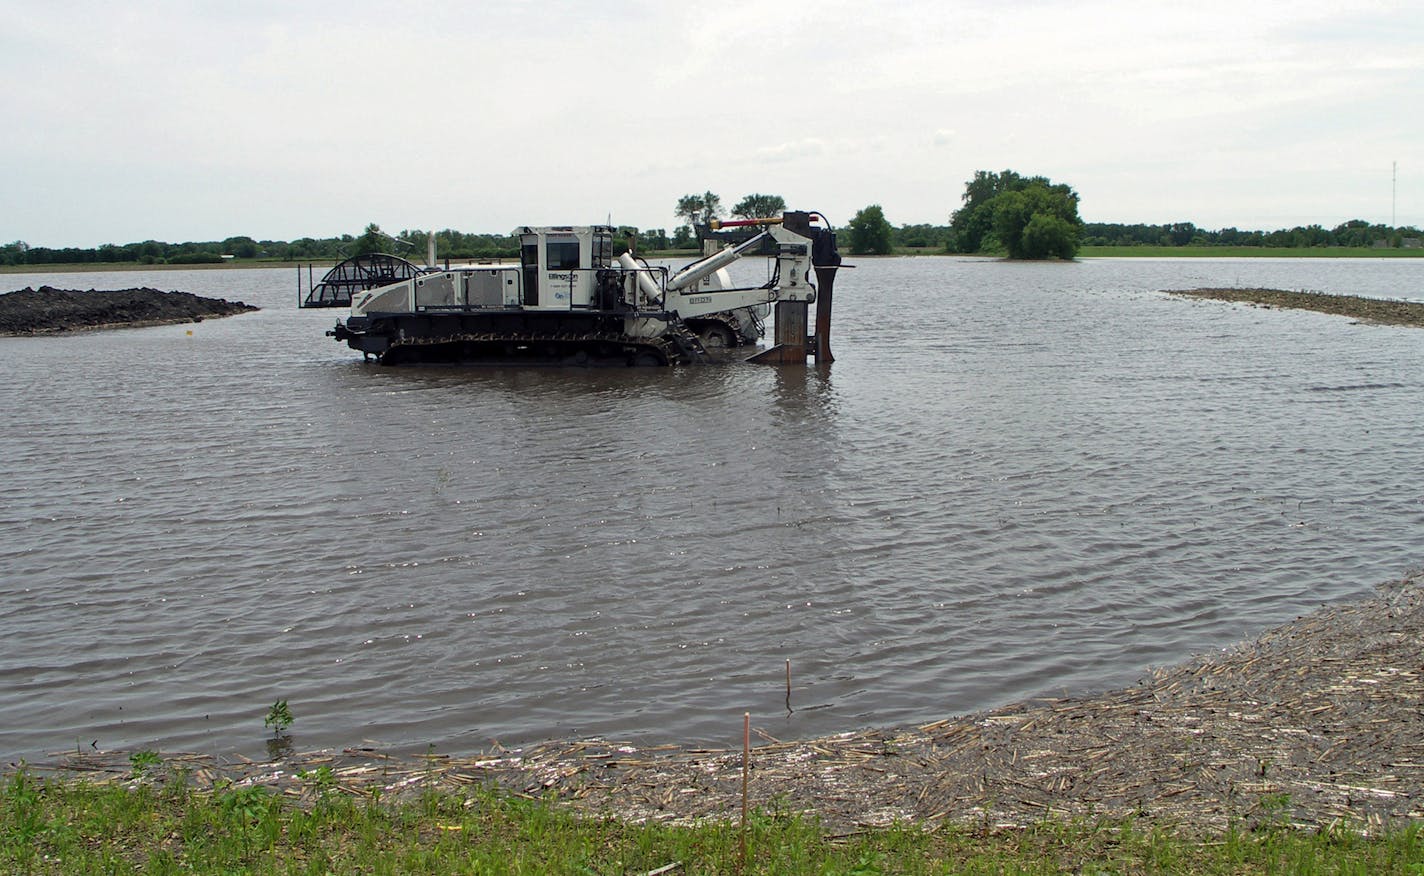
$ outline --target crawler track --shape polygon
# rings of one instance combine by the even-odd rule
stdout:
[[[339,323],[331,334],[383,364],[392,365],[414,362],[469,362],[580,365],[662,366],[705,363],[709,358],[698,337],[680,323],[670,323],[664,333],[650,338],[606,330],[606,325],[587,330],[567,322],[545,325],[508,327],[474,326],[474,330],[447,330],[456,327],[451,320],[442,321],[376,320],[367,328],[354,330]]]

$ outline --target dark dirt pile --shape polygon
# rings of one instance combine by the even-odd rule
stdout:
[[[0,295],[0,334],[37,334],[103,328],[195,322],[208,318],[228,316],[259,309],[244,303],[203,297],[179,291],[165,292],[150,288],[135,288],[111,291],[90,290],[84,291],[56,289],[47,285],[38,289],[28,288]]]
[[[1188,290],[1168,290],[1170,294],[1192,298],[1209,299],[1252,304],[1258,306],[1308,310],[1351,317],[1371,323],[1424,327],[1424,304],[1402,301],[1323,293],[1259,288],[1199,288]]]
[[[753,806],[815,814],[829,832],[842,832],[898,820],[931,825],[949,820],[996,828],[1031,825],[1047,817],[1133,819],[1218,831],[1230,824],[1285,824],[1312,829],[1338,823],[1371,831],[1424,819],[1424,579],[1414,576],[1383,586],[1370,599],[1321,609],[1236,648],[1160,670],[1133,687],[1085,696],[1031,701],[906,729],[873,730],[787,743],[759,733],[752,748],[749,795]],[[434,786],[458,793],[471,786],[496,784],[519,794],[557,799],[580,811],[637,820],[676,821],[735,818],[740,809],[742,751],[588,741],[552,742],[520,750],[499,748],[481,755],[398,758],[370,748],[277,755],[270,762],[226,761],[207,755],[167,755],[168,774],[207,788],[222,780],[266,786],[300,799],[315,792],[299,771],[328,767],[345,793],[391,797]],[[38,770],[99,781],[135,781],[124,752],[71,752]]]

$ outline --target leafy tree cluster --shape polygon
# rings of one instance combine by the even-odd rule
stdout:
[[[708,226],[712,220],[726,215],[720,196],[710,191],[699,194],[687,194],[678,199],[674,215],[683,220],[684,224],[692,226]],[[787,209],[783,196],[754,193],[743,197],[732,209],[732,216],[745,219],[770,218],[781,215]]]
[[[621,252],[624,246],[638,253],[645,253],[676,248],[665,228],[643,229],[633,226],[620,226],[615,229],[614,238],[615,247]]]
[[[897,246],[942,246],[944,232],[929,225],[910,226],[897,230],[888,222],[880,205],[870,205],[858,212],[846,226],[849,237],[850,251],[855,254],[888,254]],[[679,198],[674,214],[685,223],[670,242],[673,247],[693,244],[692,227],[704,227],[724,215],[720,197],[710,191],[700,194],[689,194]],[[774,218],[785,212],[787,206],[783,196],[754,193],[742,198],[731,210],[733,216],[744,219]]]
[[[720,197],[712,192],[708,191],[702,194],[687,194],[678,199],[674,214],[688,225],[709,225],[712,219],[724,215]]]
[[[896,248],[907,249],[942,250],[946,248],[950,232],[948,226],[938,226],[927,224],[906,224],[894,229],[893,241]]]
[[[999,173],[978,170],[967,184],[963,197],[964,205],[951,216],[949,242],[950,251],[969,253],[1003,248],[1011,258],[1030,259],[1057,258],[1072,259],[1077,253],[1084,225],[1078,215],[1078,195],[1067,185],[1054,183],[1042,176],[1024,177],[1010,169]]]
[[[754,193],[746,196],[735,205],[732,209],[733,216],[745,219],[773,218],[779,216],[786,211],[786,202],[782,196]]]
[[[485,259],[517,257],[519,252],[518,238],[508,234],[479,234],[465,233],[448,228],[435,232],[437,257],[443,259]],[[427,250],[429,232],[422,230],[402,230],[393,238],[385,237],[384,248],[375,251],[390,252],[418,262],[424,260]]]
[[[868,206],[857,212],[847,225],[851,254],[889,254],[893,247],[894,229],[886,218],[881,205],[876,204]]]

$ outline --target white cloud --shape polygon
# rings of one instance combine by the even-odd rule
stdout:
[[[1087,217],[1127,221],[1189,219],[1203,225],[1333,222],[1356,216],[1386,219],[1372,175],[1400,160],[1400,222],[1424,223],[1424,207],[1406,200],[1424,169],[1424,123],[1404,111],[1424,88],[1420,20],[1402,3],[1198,4],[1189,9],[1105,0],[1070,6],[1044,2],[857,5],[831,0],[810,7],[736,0],[705,6],[563,2],[463,5],[437,0],[401,9],[355,0],[293,5],[263,2],[218,8],[172,3],[57,3],[15,13],[0,36],[0,110],[10,132],[0,145],[8,180],[0,237],[47,245],[83,245],[143,238],[282,237],[357,231],[366,223],[501,231],[525,221],[593,221],[612,213],[629,225],[667,226],[678,195],[711,188],[730,203],[750,191],[779,193],[843,220],[868,203],[880,202],[893,222],[944,222],[974,170],[1011,168],[1064,180],[1079,190]]]

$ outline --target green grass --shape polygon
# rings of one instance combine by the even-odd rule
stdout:
[[[944,827],[931,831],[896,826],[841,838],[825,838],[814,821],[758,811],[748,825],[746,866],[742,865],[740,828],[726,822],[689,827],[626,824],[612,819],[578,818],[553,805],[478,790],[470,799],[433,793],[409,802],[389,804],[344,794],[317,772],[311,775],[302,801],[276,796],[260,788],[225,788],[209,794],[194,791],[179,777],[161,789],[142,783],[134,787],[40,780],[22,771],[6,776],[0,789],[0,871],[11,873],[240,873],[273,874],[369,873],[586,874],[645,873],[677,863],[672,873],[838,874],[1059,873],[1424,873],[1424,834],[1411,828],[1368,840],[1348,830],[1305,832],[1268,828],[1207,837],[1126,823],[1047,822],[1021,831],[981,831],[966,827]]]

